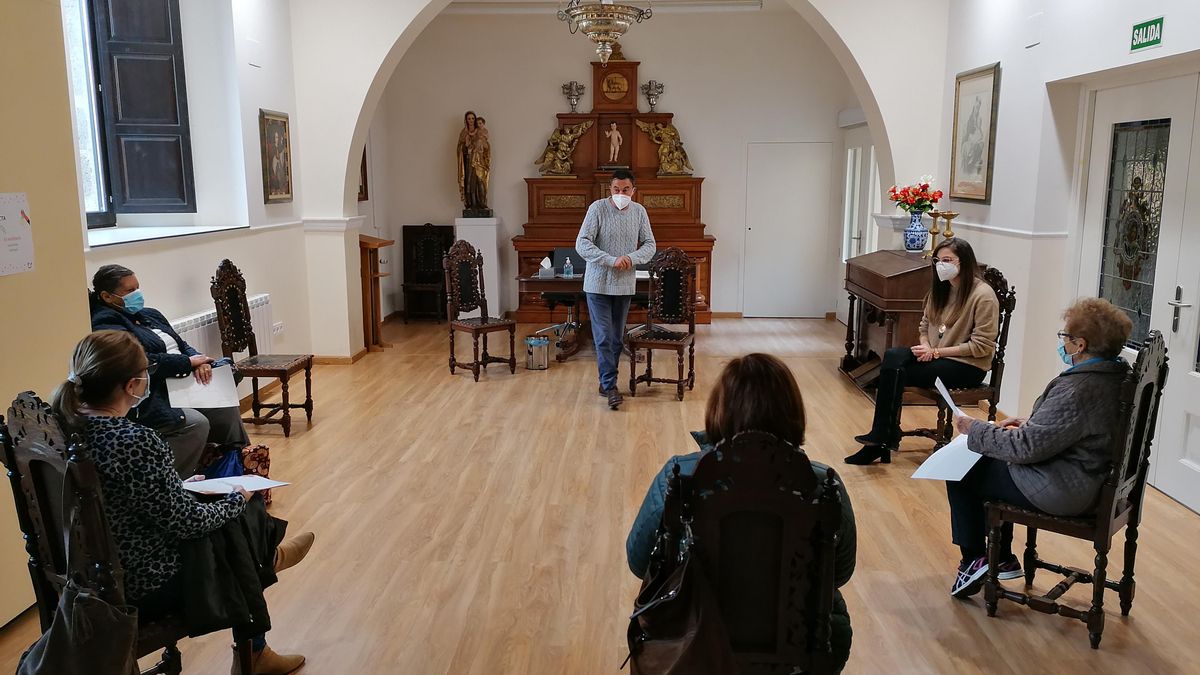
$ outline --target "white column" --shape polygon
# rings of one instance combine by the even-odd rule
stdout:
[[[501,291],[499,281],[500,260],[498,242],[498,233],[501,223],[500,218],[455,218],[455,238],[469,242],[483,257],[483,281],[490,314],[494,317],[499,317],[501,312]],[[460,315],[466,318],[479,316],[479,310]]]
[[[347,218],[309,219],[304,220],[311,336],[313,353],[320,356],[351,357],[364,348],[362,319],[363,313],[362,303],[358,237],[364,218],[359,216]]]

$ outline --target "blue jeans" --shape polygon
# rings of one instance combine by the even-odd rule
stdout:
[[[588,310],[597,357],[599,381],[601,389],[608,390],[616,387],[618,371],[628,310],[633,296],[620,296],[586,293]]]

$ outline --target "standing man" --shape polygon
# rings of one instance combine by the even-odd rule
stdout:
[[[610,197],[592,202],[587,212],[575,245],[577,252],[588,263],[585,270],[584,285],[598,364],[600,394],[606,396],[610,408],[616,410],[623,400],[616,385],[628,309],[636,286],[635,265],[647,264],[656,252],[656,244],[645,208],[631,201],[636,188],[633,175],[629,170],[619,169],[614,171],[610,186]]]

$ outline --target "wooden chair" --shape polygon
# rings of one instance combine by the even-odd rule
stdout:
[[[999,303],[999,334],[987,381],[978,387],[948,390],[957,406],[976,406],[982,399],[989,402],[988,421],[996,421],[998,404],[1005,367],[1005,354],[1012,314],[1016,305],[1016,290],[1010,287],[1005,277],[997,268],[988,267],[982,275],[982,280],[993,288]],[[952,413],[935,388],[905,387],[904,393],[905,401],[916,400],[935,403],[938,408],[938,420],[936,428],[922,428],[901,431],[901,437],[921,436],[935,441],[935,448],[940,448],[951,440],[953,434]]]
[[[1103,597],[1105,589],[1118,591],[1122,617],[1130,613],[1135,592],[1134,569],[1141,512],[1151,449],[1162,391],[1168,371],[1166,348],[1161,333],[1153,329],[1141,348],[1134,366],[1121,385],[1120,406],[1111,443],[1111,468],[1100,492],[1094,516],[1060,517],[999,502],[987,503],[989,572],[985,579],[985,600],[988,616],[995,616],[999,599],[1010,600],[1044,613],[1057,614],[1082,621],[1088,626],[1091,648],[1098,648],[1104,627]],[[1043,597],[1005,590],[998,581],[1001,529],[1004,523],[1026,525],[1027,536],[1023,562],[1026,586],[1032,585],[1037,569],[1049,570],[1065,578]],[[1038,529],[1091,541],[1096,553],[1092,572],[1039,560],[1036,549]],[[1126,528],[1123,574],[1119,582],[1106,580],[1106,571],[1112,538],[1122,527]],[[1061,604],[1056,601],[1076,582],[1093,585],[1090,609],[1083,611]]]
[[[646,316],[646,323],[633,328],[626,333],[625,341],[630,357],[630,396],[636,396],[637,382],[676,384],[678,400],[683,401],[685,385],[689,390],[694,387],[695,379],[694,365],[696,266],[681,248],[671,247],[657,254],[649,266],[650,278],[649,305]],[[676,379],[654,378],[652,359],[654,350],[676,351],[679,375]],[[645,356],[645,374],[637,376],[638,351],[642,349],[648,350]],[[686,325],[687,331],[676,331],[657,324]],[[688,353],[688,373],[684,374],[684,350]]]
[[[247,351],[249,355],[234,364],[238,372],[252,381],[252,418],[243,418],[243,422],[259,425],[278,424],[282,426],[285,437],[291,436],[291,409],[304,409],[307,421],[311,422],[313,408],[311,375],[313,354],[259,354],[247,299],[245,279],[239,269],[228,259],[223,259],[211,282],[211,294],[214,300],[224,356],[232,358],[235,353]],[[265,403],[260,399],[258,378],[278,379],[281,384],[281,403]],[[289,403],[289,379],[300,370],[304,371],[306,395],[304,404]],[[266,416],[260,411],[267,409]]]
[[[767,433],[750,431],[738,434],[701,458],[691,479],[683,478],[681,489],[669,491],[668,502],[678,493],[680,501],[663,512],[691,518],[696,553],[714,590],[741,675],[783,675],[798,672],[819,674],[835,672],[830,642],[835,585],[835,545],[842,518],[836,473],[830,468],[825,481],[818,480],[805,453]]]
[[[54,413],[32,391],[19,394],[8,412],[8,426],[0,417],[0,442],[13,493],[19,526],[24,536],[30,574],[42,630],[48,630],[56,613],[59,597],[69,578],[116,607],[125,606],[124,571],[107,521],[99,477],[82,435],[74,434],[68,439]],[[182,657],[176,643],[189,635],[180,616],[169,616],[162,619],[138,624],[137,657],[162,651],[161,660],[141,675],[179,675],[182,671]],[[252,642],[241,639],[235,647],[243,673],[251,673]],[[65,521],[64,506],[77,509],[78,517],[73,528]],[[64,498],[63,485],[69,472],[73,489]]]
[[[402,234],[403,260],[403,275],[402,292],[404,299],[404,323],[410,318],[430,318],[439,322],[445,319],[446,303],[446,289],[441,262],[454,240],[453,226],[427,224],[404,226]]]
[[[516,325],[514,321],[489,316],[482,271],[484,258],[467,241],[459,240],[453,244],[442,261],[447,291],[447,313],[450,320],[449,339],[450,352],[449,361],[450,372],[454,375],[456,367],[470,368],[477,383],[481,368],[485,369],[489,363],[508,363],[511,373],[515,373],[516,366],[515,349],[515,335]],[[509,334],[510,357],[506,359],[489,355],[487,337],[489,333],[506,330]],[[455,331],[464,331],[472,336],[474,348],[474,361],[467,363],[457,361],[455,355]],[[478,308],[481,316],[473,318],[459,318],[459,313],[472,311]],[[483,352],[480,356],[480,335],[483,339]]]

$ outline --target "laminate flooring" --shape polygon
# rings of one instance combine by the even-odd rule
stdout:
[[[1108,622],[1100,651],[1090,650],[1083,624],[1004,603],[997,618],[987,618],[980,598],[959,602],[947,596],[958,553],[949,540],[948,507],[942,483],[908,478],[932,446],[910,438],[892,464],[850,468],[840,460],[855,449],[851,437],[868,429],[872,405],[836,371],[845,333],[840,324],[816,320],[725,319],[699,328],[696,389],[680,404],[670,386],[654,385],[613,413],[596,393],[595,364],[589,350],[544,372],[492,365],[477,384],[468,373],[448,374],[445,328],[431,324],[385,325],[392,350],[370,354],[353,366],[318,366],[314,373],[315,418],[310,427],[301,420],[287,440],[276,427],[250,428],[252,439],[272,447],[272,475],[294,485],[277,490],[273,513],[290,521],[290,531],[314,530],[318,539],[309,557],[267,592],[274,624],[268,640],[279,651],[307,654],[306,674],[615,674],[626,653],[624,638],[629,608],[639,585],[625,564],[625,536],[653,475],[670,456],[694,450],[687,431],[702,428],[705,397],[726,359],[757,350],[784,357],[801,384],[808,412],[807,452],[838,470],[852,498],[858,527],[858,569],[844,590],[855,636],[847,673],[1200,673],[1200,640],[1194,612],[1200,601],[1200,517],[1153,490],[1147,495],[1137,568],[1138,592],[1131,617],[1120,618],[1115,595],[1108,595]],[[231,661],[228,633],[181,642],[186,673],[225,673]],[[37,619],[28,611],[0,631],[0,671],[11,673],[21,652],[37,635]],[[1093,556],[1087,544],[1046,534],[1038,547],[1046,559],[1087,568]],[[907,424],[932,422],[933,408],[905,411]],[[1035,586],[1044,591],[1058,579],[1042,571]],[[1067,597],[1086,604],[1089,588],[1075,588]],[[507,353],[507,345],[494,338],[495,352]],[[622,388],[628,377],[628,361],[622,362]]]

